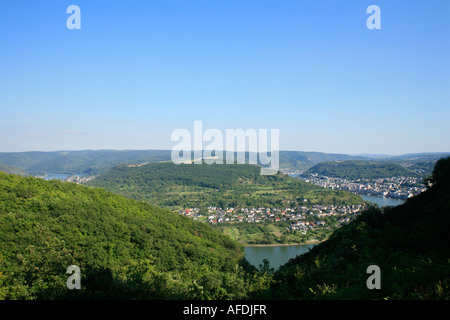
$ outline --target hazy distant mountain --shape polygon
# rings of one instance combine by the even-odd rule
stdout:
[[[384,154],[358,154],[354,156],[360,156],[365,158],[374,159],[385,159],[393,157],[392,155]]]
[[[0,153],[0,164],[10,165],[31,173],[45,172],[66,173],[97,173],[113,167],[121,163],[135,164],[158,161],[167,161],[171,160],[171,150],[85,150],[81,151],[30,152]],[[366,158],[359,156],[353,156],[342,154],[333,154],[317,152],[289,151],[280,151],[280,168],[287,168],[305,170],[316,164],[324,161],[347,160],[363,160]],[[237,157],[242,159],[242,154]]]
[[[8,165],[0,164],[0,171],[9,174],[14,174],[24,176],[28,174],[23,170],[9,165]]]
[[[82,151],[26,152],[0,153],[0,164],[12,166],[32,174],[45,172],[64,173],[75,173],[96,174],[104,171],[122,163],[131,164],[138,164],[159,161],[167,161],[171,160],[171,150],[80,150]],[[414,160],[436,160],[450,154],[450,153],[434,153],[410,154],[399,156],[388,156],[384,159],[382,154],[353,155],[330,153],[298,151],[279,151],[279,160],[280,168],[286,168],[304,171],[319,163],[329,161],[358,160]],[[236,156],[241,159],[243,154]]]
[[[29,152],[7,153],[0,153],[0,163],[17,167],[30,173],[48,172],[63,173],[97,173],[110,168],[121,163],[127,163],[132,164],[156,161],[165,161],[170,160],[171,150],[127,150],[123,151],[119,150],[84,150],[82,151],[66,151],[44,152]]]
[[[441,158],[445,158],[449,156],[450,156],[450,152],[442,152],[438,153],[413,153],[390,157],[389,160],[437,160]]]
[[[342,154],[328,153],[316,152],[294,151],[280,151],[280,168],[287,168],[301,170],[303,171],[308,169],[316,164],[327,161],[357,160],[368,160],[368,158],[361,156]]]

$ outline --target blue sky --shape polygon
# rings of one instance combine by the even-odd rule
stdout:
[[[0,152],[99,149],[170,149],[176,144],[170,141],[171,133],[178,128],[193,129],[194,120],[202,120],[204,129],[280,129],[280,149],[358,154],[363,153],[400,154],[414,152],[450,152],[450,0],[427,1],[337,0],[296,1],[278,0],[188,0],[116,1],[50,0],[46,1],[2,0],[0,4]],[[68,30],[66,8],[73,3],[81,8],[81,30]],[[373,3],[381,8],[381,30],[368,30],[366,8]]]

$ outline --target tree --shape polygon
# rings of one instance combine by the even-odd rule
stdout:
[[[437,161],[433,170],[433,171],[432,175],[424,180],[424,183],[428,188],[434,185],[442,186],[443,185],[448,185],[450,182],[450,157],[446,158],[442,158]]]

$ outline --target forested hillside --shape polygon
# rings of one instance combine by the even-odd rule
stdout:
[[[450,299],[450,158],[439,160],[436,164],[432,178],[428,179],[429,190],[407,200],[405,204],[383,211],[373,208],[363,213],[351,223],[335,231],[328,240],[316,246],[308,253],[291,260],[277,271],[274,278],[275,283],[265,296],[276,299]],[[369,276],[366,271],[369,265],[378,265],[381,271],[381,289],[368,289],[365,282]]]
[[[372,179],[405,176],[416,176],[416,173],[398,163],[391,162],[375,161],[328,161],[317,164],[306,171],[303,175],[307,176],[313,174],[324,176],[353,180],[360,179]]]
[[[281,206],[284,200],[292,200],[302,202],[306,198],[309,203],[330,204],[355,204],[364,202],[359,196],[351,193],[337,190],[330,190],[300,181],[284,174],[279,174],[266,176],[260,175],[260,167],[253,165],[236,165],[217,164],[213,165],[201,164],[182,164],[176,165],[171,162],[151,163],[137,167],[131,167],[124,165],[118,166],[100,175],[95,179],[87,183],[87,185],[101,187],[134,199],[147,201],[158,205],[179,208],[214,206],[224,207]]]
[[[131,200],[98,188],[92,188],[64,182],[21,177],[0,172],[0,299],[49,299],[70,298],[93,299],[111,298],[118,299],[214,299],[241,298],[247,296],[257,282],[254,277],[248,277],[239,265],[243,256],[243,248],[226,236],[206,225],[139,201]],[[71,264],[81,267],[81,290],[68,290],[66,286],[67,275],[66,270]]]
[[[369,160],[370,158],[362,156],[357,156],[342,154],[315,152],[293,151],[280,151],[280,167],[301,170],[306,170],[319,163],[330,161],[358,160]]]

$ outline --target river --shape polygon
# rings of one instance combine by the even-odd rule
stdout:
[[[406,200],[405,199],[397,198],[391,198],[379,196],[361,195],[360,195],[364,200],[372,202],[378,204],[380,207],[385,206],[395,206],[403,204]]]
[[[263,259],[269,260],[270,266],[276,270],[282,265],[289,261],[292,258],[294,258],[298,255],[308,252],[315,244],[307,244],[303,245],[284,245],[276,246],[278,245],[270,246],[245,246],[245,257],[248,261],[250,263],[256,267],[263,263]]]
[[[51,180],[55,179],[60,180],[64,180],[68,178],[72,174],[60,173],[52,173],[50,172],[45,174],[47,175],[43,178],[46,180]]]

